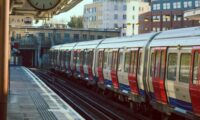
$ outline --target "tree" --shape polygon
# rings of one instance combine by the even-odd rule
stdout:
[[[83,28],[83,17],[81,16],[72,16],[70,22],[68,22],[68,26],[72,28]]]

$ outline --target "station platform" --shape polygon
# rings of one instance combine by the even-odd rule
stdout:
[[[80,115],[72,108],[66,103],[47,86],[33,73],[28,69],[24,67],[16,66],[11,66],[10,69],[10,87],[8,99],[8,108],[7,119],[10,120],[83,120],[84,118]]]

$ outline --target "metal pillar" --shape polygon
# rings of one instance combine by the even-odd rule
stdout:
[[[9,47],[10,49],[9,44],[9,10],[10,0],[0,0],[0,120],[6,120],[7,114],[7,102],[8,90],[9,72]]]

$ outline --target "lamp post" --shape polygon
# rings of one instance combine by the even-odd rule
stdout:
[[[10,0],[0,0],[0,34],[0,49],[1,47],[0,54],[0,120],[6,120],[7,112],[7,99],[8,93],[9,69],[9,10]]]

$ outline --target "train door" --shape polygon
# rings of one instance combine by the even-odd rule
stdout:
[[[179,52],[179,71],[178,80],[175,84],[175,93],[176,99],[173,100],[173,105],[179,108],[180,108],[191,111],[192,110],[191,99],[190,100],[189,85],[190,70],[191,60],[191,49],[187,49],[187,48],[185,49],[181,49]]]
[[[178,54],[179,56],[179,53],[177,49],[178,48],[168,48],[167,57],[166,75],[165,86],[166,90],[169,103],[169,104],[173,105],[173,102],[175,98],[176,100],[175,88],[175,84],[178,79],[177,80],[178,74],[178,69],[179,65],[178,63],[179,59]]]
[[[84,71],[83,67],[84,61],[84,50],[81,50],[79,55],[80,63],[79,62],[80,66],[79,64],[80,68],[79,67],[80,70],[80,77],[83,78],[84,78]]]
[[[94,80],[93,75],[92,66],[93,68],[92,64],[93,66],[93,52],[94,54],[93,50],[90,50],[88,53],[88,65],[87,63],[88,67],[88,74],[89,80]]]
[[[82,51],[78,50],[77,51],[76,64],[76,74],[77,72],[76,76],[79,77],[80,77],[80,52]]]
[[[154,58],[155,56],[154,65],[154,71],[152,79],[153,83],[153,86],[155,98],[158,102],[161,102],[165,104],[167,103],[167,97],[164,83],[165,79],[165,75],[166,61],[166,47],[162,47],[164,48],[155,48],[154,51]]]
[[[128,71],[130,63],[130,57],[129,50],[125,49],[121,49],[119,50],[118,61],[118,69],[117,73],[118,75],[119,87],[122,92],[126,94],[128,94],[128,93],[130,90],[128,78]]]
[[[118,77],[117,74],[118,60],[118,53],[119,53],[118,49],[116,49],[112,51],[112,57],[111,70],[111,74],[112,84],[115,89],[118,89],[119,87]]]
[[[144,62],[143,55],[143,50],[141,47],[138,51],[138,60],[137,65],[138,63],[137,68],[137,79],[138,85],[137,83],[138,87],[138,94],[143,95],[141,96],[145,96],[144,82],[143,79],[143,62],[144,64],[143,60]]]
[[[190,82],[190,86],[189,84],[190,90],[190,94],[193,108],[193,112],[199,115],[200,115],[200,47],[195,47],[197,48],[193,48],[192,53],[192,68],[190,74],[191,72]]]
[[[98,56],[97,59],[98,57],[97,61],[98,67],[97,66],[98,71],[97,69],[98,73],[97,71],[98,75],[98,83],[100,84],[104,84],[103,70],[103,61],[104,57],[103,59],[104,53],[104,51],[103,50],[99,50],[98,52]]]
[[[104,82],[105,86],[111,88],[112,87],[111,74],[110,75],[111,70],[112,58],[112,51],[108,49],[105,49],[104,53],[103,62],[103,70]]]
[[[65,62],[66,72],[67,72],[71,71],[70,64],[71,55],[71,51],[66,50],[68,51],[66,51],[66,55],[65,58],[66,56],[65,60],[66,58]]]
[[[128,77],[129,81],[130,88],[132,93],[135,94],[137,94],[138,96],[139,92],[138,85],[137,76],[137,72],[138,58],[138,49],[133,49],[135,50],[131,50],[130,53],[131,57],[130,58],[130,65]]]
[[[88,60],[88,51],[86,49],[84,52],[84,63],[83,67],[84,71],[84,76],[86,80],[90,79],[88,77],[88,64],[87,66]]]
[[[76,71],[76,67],[77,57],[77,52],[78,51],[74,50],[72,56],[72,66],[71,66],[73,73]]]

